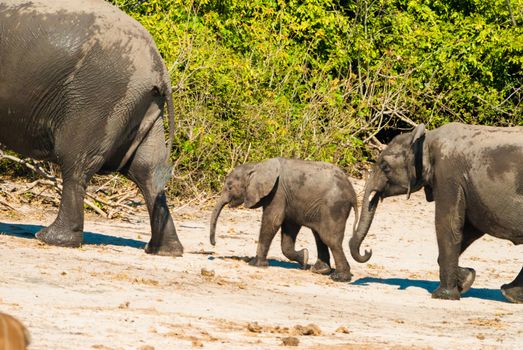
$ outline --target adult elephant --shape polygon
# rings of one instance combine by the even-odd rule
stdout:
[[[151,221],[152,235],[145,252],[167,255],[181,255],[183,250],[167,206],[164,187],[170,175],[171,168],[168,159],[173,130],[173,109],[169,76],[161,57],[149,33],[137,22],[104,0],[33,0],[29,1],[0,0],[0,143],[23,155],[56,163],[60,166],[63,179],[63,193],[57,218],[51,225],[37,233],[37,239],[52,245],[76,247],[82,243],[83,231],[83,200],[88,182],[95,173],[117,171],[132,179],[143,192]],[[163,122],[163,106],[167,102],[170,126],[169,145],[166,149]]]
[[[465,125],[458,123],[452,123],[428,132],[422,123],[411,132],[395,137],[379,156],[373,168],[373,172],[366,184],[361,214],[358,226],[349,243],[352,256],[356,261],[365,262],[371,257],[371,251],[360,254],[360,246],[370,227],[380,198],[392,196],[414,192],[424,188],[427,201],[435,201],[435,223],[439,251],[440,285],[432,294],[433,298],[450,299],[460,299],[460,294],[468,290],[474,281],[475,273],[473,269],[458,266],[459,256],[470,244],[486,233],[512,241],[515,245],[523,242],[523,127],[503,128]],[[523,302],[523,268],[514,281],[501,287],[503,295],[512,302]]]

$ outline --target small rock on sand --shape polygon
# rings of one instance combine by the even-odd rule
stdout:
[[[295,337],[284,337],[286,338],[282,338],[282,345],[287,346],[298,346],[299,344],[299,339]]]
[[[298,325],[294,327],[296,334],[301,335],[307,335],[318,336],[322,334],[320,327],[315,324],[310,324],[306,326],[304,326]]]

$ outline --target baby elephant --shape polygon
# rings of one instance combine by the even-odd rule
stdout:
[[[327,274],[331,273],[329,247],[334,257],[336,270],[330,277],[336,281],[350,281],[351,277],[350,268],[342,248],[346,221],[353,207],[358,218],[357,198],[354,190],[346,175],[337,167],[329,163],[280,158],[274,158],[258,163],[250,163],[238,166],[226,177],[224,188],[212,214],[210,226],[210,242],[215,246],[215,234],[217,219],[223,207],[227,204],[231,207],[236,207],[242,204],[248,208],[264,207],[256,257],[249,264],[257,266],[268,266],[267,256],[270,245],[280,226],[282,233],[281,247],[284,254],[288,259],[297,262],[306,267],[308,258],[308,251],[304,249],[298,252],[295,249],[296,236],[301,227],[305,226],[311,229],[316,240],[318,259],[311,269],[315,273]]]

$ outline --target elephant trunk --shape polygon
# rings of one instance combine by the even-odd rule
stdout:
[[[218,218],[223,208],[229,201],[229,196],[224,192],[223,192],[215,206],[212,213],[210,223],[210,242],[213,246],[216,244],[215,237],[216,226]]]
[[[366,186],[361,212],[361,215],[357,227],[352,236],[349,242],[350,251],[353,258],[358,262],[363,263],[368,261],[372,255],[372,250],[366,251],[364,255],[360,255],[360,247],[368,232],[374,216],[381,194],[378,192],[370,190],[371,186]],[[371,198],[370,198],[373,194],[375,195]]]

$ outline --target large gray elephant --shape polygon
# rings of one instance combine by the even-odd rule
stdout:
[[[173,129],[173,108],[169,75],[151,36],[138,22],[103,0],[30,0],[0,0],[0,143],[23,155],[56,163],[60,166],[63,182],[63,193],[57,218],[51,225],[37,233],[37,239],[52,245],[78,247],[83,241],[83,200],[88,182],[95,173],[118,171],[133,180],[142,191],[150,215],[152,235],[145,252],[166,255],[181,255],[183,250],[166,203],[164,187],[170,176],[171,167],[168,160],[168,152],[171,148]],[[169,142],[166,149],[163,122],[163,109],[167,101],[170,126]]]
[[[365,262],[371,257],[371,251],[360,254],[360,246],[370,227],[380,198],[411,193],[424,188],[427,201],[435,201],[435,224],[439,251],[440,285],[432,294],[434,298],[457,299],[472,286],[475,276],[475,270],[458,266],[459,255],[472,243],[486,233],[519,244],[523,243],[523,127],[504,128],[466,125],[458,123],[452,123],[427,132],[423,124],[418,125],[412,132],[396,136],[381,153],[366,184],[359,224],[350,241],[351,254],[358,262]],[[507,299],[513,302],[523,302],[523,268],[514,281],[501,287],[502,292]]]
[[[225,184],[220,197],[212,213],[210,227],[210,240],[214,246],[217,219],[224,206],[236,207],[242,204],[248,208],[263,207],[262,221],[256,256],[250,263],[256,266],[268,266],[267,255],[271,243],[280,226],[282,232],[281,245],[284,256],[305,266],[308,258],[308,253],[305,248],[298,253],[295,249],[295,243],[298,232],[303,225],[312,230],[317,245],[318,259],[312,268],[313,272],[324,274],[331,273],[329,247],[334,257],[336,271],[330,275],[332,279],[338,281],[350,281],[352,275],[342,247],[346,222],[352,207],[358,217],[356,193],[346,175],[337,167],[329,163],[280,158],[273,158],[259,163],[250,163],[238,166],[226,177]]]

